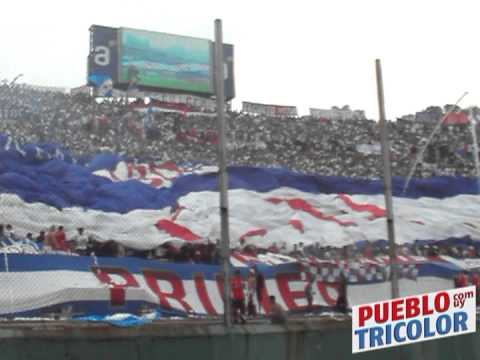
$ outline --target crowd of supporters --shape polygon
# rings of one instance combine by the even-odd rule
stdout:
[[[110,151],[125,155],[128,159],[201,163],[206,164],[216,164],[218,138],[215,114],[200,111],[189,106],[180,107],[182,111],[158,111],[157,107],[150,112],[142,100],[132,103],[127,107],[122,99],[99,103],[94,99],[81,95],[72,96],[68,94],[36,91],[27,87],[3,85],[0,89],[0,132],[10,135],[20,144],[53,142],[65,145],[78,158],[88,158],[102,151]],[[379,148],[379,131],[377,122],[370,120],[340,120],[316,119],[308,116],[295,118],[274,118],[230,111],[227,115],[228,159],[230,165],[268,166],[281,167],[306,173],[368,178],[377,178],[381,176],[382,164]],[[428,177],[436,175],[474,175],[474,166],[472,152],[472,136],[469,124],[443,125],[428,147],[415,173],[415,177]],[[431,107],[419,115],[417,120],[406,117],[389,122],[390,139],[392,147],[392,168],[394,175],[407,176],[419,151],[446,109]]]
[[[123,99],[99,101],[83,95],[72,96],[64,93],[39,91],[28,87],[2,85],[0,89],[0,132],[11,136],[21,145],[27,143],[59,143],[69,149],[77,159],[87,159],[103,151],[119,153],[130,159],[141,161],[172,161],[180,164],[190,162],[216,164],[218,140],[215,115],[187,105],[178,110],[159,111],[158,107],[148,106],[141,100],[126,105]],[[274,118],[230,111],[227,114],[228,160],[231,165],[282,167],[306,173],[368,178],[377,178],[381,176],[382,163],[379,151],[379,128],[374,120],[331,120],[308,117],[290,118]],[[88,233],[88,229],[77,229],[74,237],[68,239],[62,226],[52,226],[35,235],[30,233],[19,236],[8,225],[0,228],[0,243],[4,246],[27,243],[45,251],[54,251],[115,256],[129,255],[183,262],[219,263],[220,257],[216,239],[197,245],[188,244],[178,247],[168,244],[149,251],[139,251],[124,248],[113,241],[105,243],[97,242]],[[428,147],[414,176],[419,177],[438,175],[475,175],[472,151],[472,134],[469,124],[443,125]],[[447,109],[429,107],[417,120],[406,117],[389,123],[390,139],[392,147],[392,168],[394,175],[407,176],[420,148]],[[361,246],[338,248],[296,245],[292,251],[282,244],[273,245],[266,250],[242,243],[237,250],[255,256],[260,253],[269,252],[297,257],[314,256],[320,259],[334,260],[361,255],[375,256],[388,254],[388,247],[380,242]],[[480,256],[480,249],[473,244],[453,246],[415,243],[398,249],[399,253],[424,256],[445,255],[461,258]]]
[[[120,257],[131,256],[168,262],[187,263],[220,264],[221,260],[219,239],[212,240],[207,239],[193,243],[177,243],[167,242],[151,250],[139,250],[125,247],[114,241],[98,241],[83,228],[76,229],[75,235],[68,237],[63,226],[51,226],[37,233],[17,234],[10,224],[0,224],[0,253],[4,248],[20,252],[47,253],[58,253],[76,255],[86,255]],[[313,258],[326,261],[357,260],[361,258],[369,258],[384,257],[390,254],[389,247],[385,240],[374,242],[365,241],[341,247],[322,246],[318,243],[306,246],[301,242],[290,247],[285,243],[278,244],[274,243],[268,247],[262,247],[242,240],[232,251],[248,258],[256,258],[260,255],[273,254],[303,261]],[[471,240],[463,239],[452,239],[452,241],[445,241],[431,242],[417,241],[409,244],[397,245],[397,254],[401,256],[413,256],[428,257],[447,256],[458,259],[480,258],[480,244]]]

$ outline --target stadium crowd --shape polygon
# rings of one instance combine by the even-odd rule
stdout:
[[[19,144],[53,142],[65,145],[78,158],[88,158],[102,151],[111,151],[139,161],[173,161],[177,163],[191,163],[216,164],[218,138],[214,114],[199,111],[191,106],[176,107],[182,111],[149,111],[142,101],[131,103],[127,109],[121,99],[99,103],[87,96],[39,91],[20,86],[11,87],[4,85],[0,90],[0,133],[11,135]],[[382,163],[379,151],[379,128],[374,120],[358,120],[330,121],[307,116],[296,118],[274,118],[230,111],[227,115],[228,158],[231,165],[270,166],[282,167],[305,173],[367,178],[377,178],[381,176]],[[428,147],[423,159],[416,170],[415,177],[428,177],[436,175],[474,175],[474,166],[471,154],[472,135],[468,124],[443,126]],[[411,120],[406,117],[388,123],[392,147],[392,170],[394,175],[407,176],[422,144],[429,136],[445,109],[431,107],[417,115],[418,120]]]
[[[111,151],[137,161],[172,161],[179,164],[190,162],[215,165],[218,139],[214,114],[189,106],[159,110],[139,100],[126,106],[122,99],[98,102],[87,96],[35,90],[25,86],[9,86],[5,84],[0,87],[0,132],[12,136],[19,144],[32,143],[59,143],[70,149],[77,158],[87,159],[103,151]],[[274,118],[230,111],[227,114],[228,153],[229,163],[233,165],[266,166],[283,167],[306,173],[368,178],[378,178],[381,174],[382,163],[379,151],[379,130],[374,120],[356,120],[334,121],[309,117],[289,118]],[[178,248],[168,244],[152,251],[139,252],[133,249],[126,249],[114,242],[100,243],[88,236],[88,229],[79,229],[74,237],[67,239],[62,226],[53,226],[35,236],[31,234],[17,235],[8,225],[0,228],[0,242],[5,247],[25,242],[39,249],[84,254],[111,255],[115,256],[130,255],[186,262],[218,263],[220,257],[215,241],[197,245],[188,244]],[[459,175],[470,176],[474,174],[474,165],[471,153],[472,135],[468,124],[442,126],[429,146],[414,176],[423,177],[438,175]],[[407,117],[389,122],[390,138],[392,146],[392,167],[394,175],[407,176],[421,145],[429,136],[445,109],[431,107],[412,120]],[[237,250],[254,255],[265,252],[278,253],[295,257],[315,256],[320,259],[340,259],[345,257],[387,255],[389,249],[379,242],[355,247],[336,248],[313,246],[305,247],[299,242],[291,252],[282,244],[273,245],[268,249],[258,249],[251,245],[243,244]],[[480,256],[480,249],[472,244],[453,246],[419,243],[398,248],[400,253],[414,255],[448,255],[460,258]]]
[[[219,239],[214,240],[207,239],[193,243],[187,242],[182,245],[167,242],[154,249],[141,251],[131,248],[127,248],[112,240],[106,242],[98,241],[83,228],[78,228],[74,236],[68,237],[63,226],[51,226],[35,235],[31,233],[24,234],[17,234],[10,224],[4,225],[0,223],[0,252],[4,249],[16,249],[21,252],[48,253],[55,253],[75,255],[109,256],[114,257],[132,256],[169,262],[209,264],[220,264],[221,259],[220,252]],[[365,241],[339,248],[331,246],[322,246],[318,243],[306,246],[301,242],[290,247],[285,243],[274,243],[267,247],[260,247],[242,240],[232,251],[248,258],[256,258],[260,255],[273,254],[284,256],[301,261],[307,261],[311,258],[325,261],[358,260],[362,258],[369,258],[384,257],[389,255],[389,247],[384,240],[373,242]],[[456,241],[450,241],[427,242],[421,241],[397,246],[397,255],[402,256],[436,257],[441,256],[447,256],[458,259],[465,259],[480,258],[480,244],[470,240],[455,239]]]

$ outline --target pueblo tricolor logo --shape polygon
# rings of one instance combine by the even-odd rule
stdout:
[[[400,298],[356,306],[352,310],[352,352],[354,353],[380,349],[395,346],[475,332],[476,328],[476,290],[474,286]]]

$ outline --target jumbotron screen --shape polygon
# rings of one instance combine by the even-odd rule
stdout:
[[[119,82],[159,88],[173,89],[191,92],[204,93],[213,93],[212,76],[211,46],[208,40],[140,30],[121,28],[119,36],[120,50],[119,73]]]

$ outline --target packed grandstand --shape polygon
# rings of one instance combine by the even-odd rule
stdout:
[[[218,210],[217,155],[218,139],[215,113],[189,104],[173,104],[162,101],[138,99],[126,105],[124,99],[97,99],[81,94],[74,95],[52,91],[40,91],[29,86],[4,84],[0,89],[0,246],[5,260],[0,262],[0,268],[20,278],[30,271],[28,293],[18,289],[17,281],[6,282],[14,296],[0,299],[0,312],[30,314],[79,299],[79,289],[93,299],[100,286],[141,287],[144,292],[131,295],[151,305],[160,303],[160,308],[212,315],[222,312],[221,298],[212,288],[203,291],[196,273],[201,270],[210,282],[219,281],[215,274],[222,257],[219,250],[220,228]],[[244,112],[227,111],[231,256],[231,263],[247,281],[250,270],[264,277],[270,293],[278,292],[280,305],[289,310],[303,309],[282,281],[303,281],[310,311],[312,304],[334,306],[343,297],[332,298],[324,286],[331,286],[341,295],[342,284],[349,283],[349,305],[388,297],[388,289],[379,285],[389,280],[389,264],[382,177],[382,167],[377,122],[363,118],[333,119],[322,117],[272,117]],[[428,147],[408,187],[404,192],[405,180],[420,150],[438,122],[451,108],[429,107],[420,113],[389,122],[394,177],[393,188],[399,273],[403,289],[411,293],[450,286],[454,277],[466,270],[472,273],[470,281],[480,286],[477,260],[480,256],[480,224],[476,215],[478,187],[472,153],[472,134],[467,114],[458,109],[448,117]],[[185,283],[195,279],[195,291],[185,293],[190,303],[182,302],[177,307],[165,302],[157,281],[164,266],[173,265]],[[56,281],[46,288],[37,286],[37,279],[50,272]],[[256,301],[260,312],[268,312],[269,306],[262,294]],[[126,279],[126,285],[117,285],[109,272]],[[70,277],[61,273],[67,269],[76,273],[73,286]],[[213,305],[204,299],[205,294],[213,298]],[[310,289],[314,278],[318,291]],[[54,299],[50,295],[56,291],[62,294]],[[285,270],[292,276],[283,279]]]
[[[174,106],[165,103],[145,105],[142,99],[126,108],[122,99],[100,103],[81,94],[74,96],[65,93],[40,91],[20,86],[11,87],[4,85],[1,89],[0,102],[1,132],[12,136],[19,144],[32,143],[55,143],[63,145],[79,158],[89,158],[103,151],[109,151],[121,154],[131,160],[146,161],[170,161],[180,164],[191,162],[206,164],[216,164],[216,145],[217,139],[216,116],[192,105]],[[382,173],[379,144],[379,133],[376,121],[354,119],[346,121],[313,118],[309,116],[286,118],[260,116],[239,112],[227,112],[228,157],[231,165],[282,167],[294,171],[332,176],[344,176],[358,178],[380,178]],[[415,177],[448,176],[475,176],[473,159],[471,155],[472,136],[468,122],[462,121],[466,115],[460,112],[449,117],[453,120],[446,123],[427,149],[423,160],[415,173]],[[406,116],[388,123],[392,145],[392,168],[395,176],[407,176],[422,143],[428,138],[437,122],[450,108],[448,104],[443,109],[439,107],[430,107],[414,116]],[[150,107],[152,112],[151,116],[144,115]]]
[[[54,158],[90,166],[103,156],[114,155],[117,162],[110,170],[97,168],[95,173],[114,181],[136,179],[156,188],[169,187],[179,175],[208,173],[215,170],[218,139],[214,114],[199,107],[152,101],[146,105],[142,98],[125,106],[124,99],[98,101],[83,94],[72,95],[57,91],[41,91],[29,86],[4,84],[0,89],[0,131],[4,136],[4,150],[28,148],[29,144],[47,144],[49,149],[36,148],[34,158],[42,160]],[[280,118],[231,111],[227,112],[228,160],[231,167],[245,167],[286,169],[300,173],[366,179],[377,179],[381,177],[382,166],[377,123],[373,120],[361,119],[341,120],[310,117]],[[95,231],[81,222],[69,221],[67,223],[46,223],[30,227],[21,225],[18,234],[2,226],[0,233],[2,244],[10,246],[18,242],[29,242],[35,251],[42,249],[75,253],[80,247],[74,241],[79,237],[78,228],[83,227],[88,239],[80,248],[101,255],[129,254],[150,258],[161,258],[178,261],[218,263],[218,252],[215,245],[219,234],[193,235],[206,241],[202,245],[193,245],[187,242],[174,247],[168,240],[161,242],[162,248],[152,246],[156,241],[146,239],[147,245],[137,245],[137,240],[123,242],[102,231]],[[267,230],[257,224],[238,232],[234,231],[233,243],[237,250],[255,254],[269,252],[295,256],[315,255],[320,258],[334,259],[357,253],[386,254],[387,248],[381,240],[386,238],[366,232],[349,241],[342,239],[316,242],[311,238],[289,241],[271,238],[260,246],[246,243],[249,237],[264,236]],[[468,121],[458,121],[454,119],[444,125],[428,147],[415,173],[416,179],[443,176],[475,176],[475,168],[472,153],[472,133]],[[389,122],[389,128],[392,147],[392,168],[395,176],[406,177],[419,151],[441,117],[451,109],[448,105],[444,108],[430,107],[419,113]],[[418,242],[434,238],[423,235],[417,239],[415,235],[400,237],[404,243],[399,252],[413,255],[442,254],[458,257],[477,257],[480,247],[474,242],[462,242],[455,246]],[[169,207],[170,219],[175,219],[184,206],[176,203]],[[304,223],[299,219],[285,219],[294,229],[303,232]],[[471,231],[460,232],[447,237],[474,237],[477,229],[470,224]],[[356,206],[355,201],[342,197],[343,204],[349,211]],[[11,206],[4,221],[17,214],[22,208]],[[46,203],[58,208],[66,205],[53,201]],[[158,229],[172,224],[157,224]],[[122,208],[123,213],[135,208]],[[456,114],[466,115],[456,108]],[[336,223],[342,224],[341,214]]]

